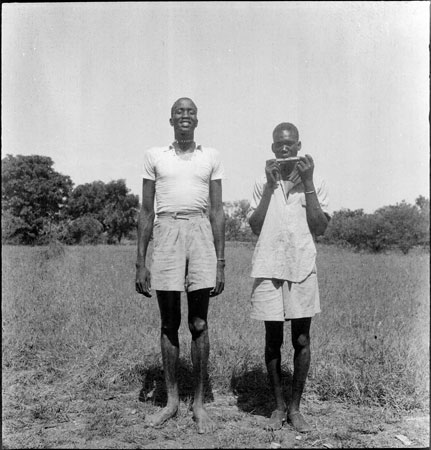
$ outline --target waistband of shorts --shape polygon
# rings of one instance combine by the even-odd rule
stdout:
[[[188,220],[192,218],[201,217],[207,217],[207,216],[204,212],[200,211],[198,212],[176,212],[174,213],[170,212],[166,212],[158,213],[157,215],[157,219],[161,219]]]

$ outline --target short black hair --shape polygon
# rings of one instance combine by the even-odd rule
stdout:
[[[195,103],[191,98],[185,97],[180,97],[182,98],[178,98],[174,103],[171,108],[171,117],[172,117],[176,106],[179,101],[183,100],[187,100],[191,101],[194,105],[196,109],[196,113],[197,112],[197,108]]]
[[[291,132],[296,138],[299,142],[299,132],[296,126],[291,123],[285,122],[279,124],[274,128],[273,133],[273,139],[274,141],[275,134],[280,131],[282,130],[286,130]]]

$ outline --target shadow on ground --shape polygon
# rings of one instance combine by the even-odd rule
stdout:
[[[274,396],[271,387],[267,372],[260,367],[256,367],[241,374],[232,376],[231,381],[231,387],[232,391],[237,397],[237,404],[238,408],[247,413],[269,417],[274,409],[275,405]],[[282,370],[281,376],[283,389],[287,402],[288,400],[292,378],[292,374],[288,371]]]
[[[157,406],[165,406],[167,401],[167,395],[162,364],[155,363],[147,367],[139,367],[138,374],[142,384],[139,394],[139,402],[151,402]],[[177,375],[180,398],[180,401],[189,402],[193,401],[194,389],[194,376],[192,367],[190,362],[180,358],[177,369]],[[214,400],[211,383],[209,379],[205,379],[205,393],[204,402],[210,402]]]

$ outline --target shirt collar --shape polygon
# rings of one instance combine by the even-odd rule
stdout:
[[[174,150],[174,148],[173,144],[170,144],[169,146],[164,149],[164,151],[167,151]],[[199,150],[202,151],[202,146],[199,144],[197,144],[195,150]]]

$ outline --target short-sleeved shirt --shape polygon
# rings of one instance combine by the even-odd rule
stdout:
[[[178,155],[172,145],[162,147],[154,147],[147,150],[144,157],[142,178],[155,181],[156,214],[177,212],[188,213],[207,211],[209,200],[209,187],[210,181],[224,178],[224,171],[219,152],[214,148],[198,146],[193,152]]]
[[[272,278],[299,283],[306,279],[315,268],[316,249],[313,237],[309,229],[306,216],[306,201],[303,183],[287,186],[291,190],[286,190],[287,185],[279,180],[279,185],[272,194],[264,222],[253,255],[251,276],[255,278]],[[314,184],[319,203],[324,213],[329,214],[328,207],[328,194],[326,184],[323,180],[314,175]],[[266,184],[266,175],[256,181],[248,217],[252,214],[259,204]]]

